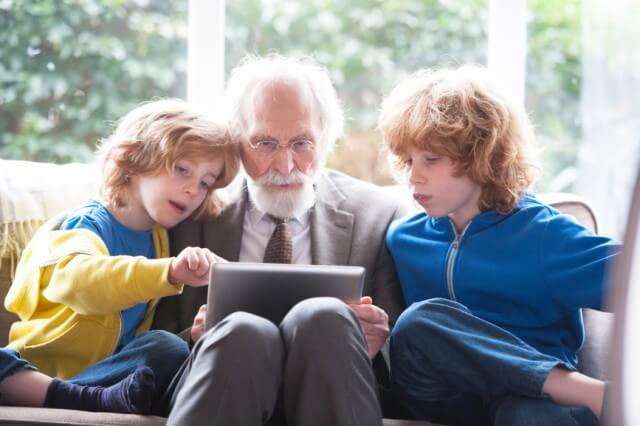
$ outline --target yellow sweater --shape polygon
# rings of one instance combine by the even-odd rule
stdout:
[[[14,323],[10,330],[8,346],[17,350],[27,360],[45,374],[67,379],[112,354],[120,338],[122,322],[120,312],[136,304],[149,302],[144,319],[136,331],[136,335],[150,328],[157,299],[164,296],[179,294],[183,285],[172,285],[167,279],[170,263],[167,233],[162,227],[155,226],[152,233],[158,259],[126,256],[110,256],[104,242],[94,233],[85,229],[57,230],[64,219],[63,215],[52,219],[39,230],[25,249],[17,267],[15,279],[5,299],[5,308],[19,316],[20,320]]]

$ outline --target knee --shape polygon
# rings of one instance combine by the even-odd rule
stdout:
[[[417,340],[420,341],[424,340],[425,336],[432,333],[437,326],[440,318],[447,309],[450,301],[443,299],[430,299],[423,301],[414,303],[403,312],[398,318],[393,328],[391,335],[391,343],[398,347],[410,345]]]
[[[260,357],[269,354],[278,353],[281,351],[282,341],[279,332],[278,327],[270,321],[258,316],[244,312],[236,312],[227,316],[215,327],[206,332],[201,339],[203,348],[211,348],[215,347],[220,350],[231,351],[238,354],[244,353],[248,356]]]
[[[175,334],[164,330],[151,330],[140,335],[138,339],[140,344],[144,346],[145,352],[154,358],[160,358],[168,364],[179,365],[189,356],[189,348],[187,343],[181,338]]]
[[[331,347],[336,351],[351,345],[356,341],[360,342],[365,341],[358,320],[354,312],[341,300],[328,297],[319,297],[305,300],[295,305],[284,318],[281,324],[282,334],[287,350],[292,350],[308,352],[320,351],[324,348]]]
[[[458,303],[447,299],[436,298],[415,303],[405,310],[398,318],[391,332],[390,343],[390,352],[392,368],[399,370],[411,368],[411,364],[434,355],[433,348],[437,348],[441,343],[448,339],[449,329],[456,328],[456,315],[467,308]]]
[[[358,323],[356,316],[350,308],[342,301],[336,298],[328,297],[317,297],[304,300],[293,307],[286,316],[283,322],[289,324],[293,324],[298,332],[311,335],[324,334],[330,335],[349,324],[357,327]]]

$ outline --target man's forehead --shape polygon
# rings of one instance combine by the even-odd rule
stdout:
[[[254,109],[257,113],[260,110],[270,110],[276,106],[280,109],[293,108],[303,111],[310,111],[317,108],[317,102],[308,86],[303,82],[296,80],[276,80],[256,85],[253,94]]]
[[[257,92],[253,98],[253,111],[247,117],[246,129],[250,138],[259,134],[274,137],[278,134],[286,133],[288,138],[298,134],[310,138],[315,137],[320,130],[319,110],[317,102],[308,89],[303,86],[282,82],[263,86],[261,90]]]

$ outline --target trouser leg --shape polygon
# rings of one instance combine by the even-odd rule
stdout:
[[[561,406],[555,403],[550,398],[531,398],[516,396],[509,396],[500,400],[495,404],[494,419],[494,426],[597,426],[600,424],[598,419],[591,410],[585,407],[571,407]]]
[[[7,348],[0,348],[0,383],[6,378],[22,370],[36,370],[36,368],[34,367],[21,357],[19,353],[13,349]]]
[[[400,317],[393,330],[391,340],[391,365],[392,385],[412,412],[421,419],[458,424],[477,424],[480,417],[487,422],[487,406],[496,398],[510,394],[538,398],[542,397],[542,386],[551,369],[562,363],[555,358],[541,353],[512,334],[475,316],[464,305],[445,299],[432,299],[411,305]]]
[[[236,312],[223,319],[217,326],[205,333],[195,346],[192,353],[176,376],[169,389],[171,396],[171,409],[167,425],[210,425],[247,426],[264,424],[272,415],[281,381],[283,360],[282,342],[278,328],[268,320],[243,312]]]
[[[367,345],[357,318],[351,309],[340,300],[332,298],[312,298],[299,303],[287,314],[280,326],[287,354],[282,391],[286,421],[289,426],[325,425],[366,426],[382,424],[375,379],[368,356]]]
[[[0,348],[0,384],[6,379],[11,376],[22,371],[29,370],[36,371],[36,368],[23,359],[16,350],[8,348]],[[0,405],[2,405],[2,393],[0,393]],[[6,386],[12,386],[10,383]],[[7,398],[11,400],[11,397]]]
[[[72,383],[93,386],[99,385],[108,386],[119,382],[140,367],[147,366],[154,370],[155,392],[152,398],[152,413],[160,413],[164,411],[160,405],[159,401],[176,373],[189,355],[189,348],[185,341],[175,334],[162,330],[152,330],[141,334],[131,341],[118,352],[102,360],[68,380]]]

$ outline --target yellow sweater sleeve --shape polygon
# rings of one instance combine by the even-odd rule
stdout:
[[[48,231],[37,234],[29,245],[19,264],[15,280],[5,302],[7,309],[19,315],[22,319],[30,317],[35,310],[42,295],[49,302],[63,304],[83,315],[100,315],[118,312],[131,306],[164,296],[179,294],[182,290],[182,285],[173,285],[167,279],[171,258],[149,259],[143,257],[121,256],[110,256],[102,240],[92,232],[84,229]]]

